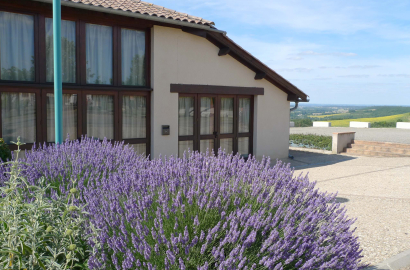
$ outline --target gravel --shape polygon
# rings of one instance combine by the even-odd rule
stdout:
[[[355,139],[358,140],[372,141],[387,142],[393,142],[397,143],[410,144],[410,129],[382,128],[371,128],[369,129],[365,128],[331,127],[327,128],[309,127],[293,127],[289,129],[291,134],[313,134],[331,136],[335,132],[348,132],[352,131],[356,132]]]
[[[350,157],[310,151],[301,150],[290,150],[290,154],[294,156],[294,160],[283,160],[291,163],[296,175],[309,173],[309,179],[317,182],[317,188],[331,193],[338,192],[338,197],[345,199],[343,204],[347,209],[348,216],[357,220],[353,227],[357,227],[355,234],[359,237],[364,256],[362,262],[377,265],[390,258],[410,249],[410,158],[396,158]],[[410,268],[404,268],[403,270],[410,270]]]

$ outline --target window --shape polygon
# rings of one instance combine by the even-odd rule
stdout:
[[[19,135],[22,143],[32,143],[36,141],[36,97],[35,93],[23,93],[1,92],[1,109],[2,131],[2,136],[5,142],[9,144],[13,141],[16,141]]]
[[[252,104],[253,100],[252,96],[226,95],[180,94],[179,101],[179,124],[178,128],[179,134],[179,156],[182,156],[185,151],[192,150],[198,150],[202,153],[216,151],[220,148],[227,153],[234,152],[246,156],[252,152],[252,118],[251,114],[253,109]]]
[[[61,27],[63,102],[63,137],[74,140],[83,135],[100,139],[106,138],[110,140],[121,141],[131,145],[139,153],[149,155],[150,147],[150,30],[149,24],[140,24],[131,18],[114,15],[108,19],[103,13],[95,12],[83,13],[68,8],[62,15]],[[53,20],[48,9],[38,6],[34,2],[10,12],[17,6],[10,1],[5,1],[0,11],[0,138],[4,138],[12,150],[17,148],[9,142],[16,141],[18,135],[25,144],[21,149],[31,149],[34,143],[53,143],[55,139],[55,113],[53,87],[54,75]]]
[[[147,111],[146,102],[146,96],[130,96],[124,95],[122,103],[122,139],[146,138],[146,115]]]
[[[1,80],[24,81],[35,81],[34,52],[34,20],[33,16],[6,12],[0,12],[0,66]]]
[[[113,36],[112,27],[92,24],[86,24],[86,79],[87,84],[103,84],[107,85],[113,84]]]
[[[78,99],[77,94],[63,94],[63,138],[66,139],[67,134],[71,140],[77,139],[77,125],[78,103]],[[55,142],[55,121],[54,98],[54,93],[46,93],[47,119],[47,142]]]
[[[121,116],[119,120],[120,124],[119,135],[117,136],[127,144],[132,145],[138,154],[148,153],[149,151],[148,147],[150,139],[149,132],[149,114],[150,110],[149,93],[130,91],[119,93],[119,108]]]
[[[145,62],[145,32],[126,29],[121,29],[121,59],[122,67],[121,65],[122,75],[122,85],[144,86],[146,84],[145,79],[145,69],[146,71]]]
[[[62,62],[62,83],[76,83],[76,26],[75,22],[62,20],[61,23],[61,40]],[[45,18],[46,30],[46,82],[54,82],[54,72],[53,37],[53,19],[49,18]]]
[[[105,138],[110,139],[114,139],[114,96],[108,95],[86,95],[87,114],[86,116],[87,120],[86,125],[86,133],[88,137],[92,137],[97,138],[101,140]]]

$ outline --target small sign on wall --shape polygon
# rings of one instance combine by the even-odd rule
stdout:
[[[170,135],[170,126],[168,125],[162,125],[162,135]]]

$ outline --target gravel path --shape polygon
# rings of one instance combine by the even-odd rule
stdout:
[[[327,191],[333,193],[338,192],[338,198],[347,199],[343,204],[347,209],[348,216],[357,220],[354,226],[358,228],[355,233],[359,238],[364,257],[363,262],[376,265],[392,257],[410,249],[410,158],[391,158],[353,157],[330,154],[326,152],[311,152],[300,150],[291,150],[290,154],[294,156],[294,160],[283,160],[291,163],[296,175],[308,173],[310,181],[317,181],[317,187],[322,191]],[[401,270],[410,270],[409,267]]]
[[[410,144],[410,129],[382,128],[369,128],[371,129],[363,128],[354,128],[332,127],[328,128],[308,127],[301,128],[297,127],[293,128],[293,127],[289,129],[291,134],[315,134],[322,135],[331,136],[333,132],[343,132],[352,131],[356,132],[355,139],[360,140],[370,141],[391,142],[407,144]]]

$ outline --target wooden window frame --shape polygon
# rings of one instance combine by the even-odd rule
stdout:
[[[62,7],[62,20],[74,21],[76,25],[76,83],[63,83],[63,94],[77,93],[77,139],[86,134],[86,103],[85,96],[89,94],[114,96],[114,141],[124,141],[124,143],[137,144],[146,143],[146,154],[150,155],[151,143],[151,31],[152,24],[148,24],[142,20],[133,19],[126,17],[86,11],[73,8]],[[35,82],[0,80],[0,92],[31,93],[36,93],[36,142],[41,143],[47,141],[47,118],[46,101],[47,93],[53,93],[53,82],[46,82],[46,41],[45,22],[46,18],[52,18],[51,5],[29,2],[25,5],[18,4],[21,2],[1,4],[0,11],[31,15],[34,20],[34,54]],[[113,85],[86,84],[86,57],[85,52],[86,48],[85,23],[109,26],[113,29]],[[145,86],[136,86],[122,85],[121,78],[121,28],[145,32]],[[135,95],[146,96],[147,102],[146,138],[140,138],[121,140],[122,129],[122,119],[121,109],[123,95]],[[32,149],[33,143],[23,145],[21,149]],[[13,151],[17,148],[13,145],[9,145]],[[2,136],[1,123],[0,124],[0,136]],[[0,105],[0,121],[1,119],[1,103]]]
[[[193,94],[184,92],[179,94],[179,97],[194,97],[194,135],[184,136],[178,136],[178,141],[193,141],[193,151],[200,151],[200,140],[214,139],[214,149],[216,153],[220,146],[220,139],[229,138],[233,138],[233,147],[232,151],[236,154],[238,151],[238,138],[243,137],[249,137],[249,154],[253,154],[254,119],[254,95],[236,95],[232,94],[228,95],[208,94]],[[215,118],[216,136],[211,134],[209,135],[200,135],[200,101],[201,97],[215,97]],[[220,134],[220,116],[221,98],[234,98],[234,122],[233,133],[225,134]],[[238,133],[239,113],[239,98],[250,98],[250,111],[249,132],[245,133]]]
[[[119,92],[118,101],[119,106],[118,110],[119,118],[118,137],[118,141],[124,141],[124,144],[146,144],[146,156],[150,155],[151,133],[151,103],[150,96],[148,92],[123,91]],[[123,96],[142,96],[146,97],[146,134],[145,138],[122,139],[122,114]]]
[[[75,90],[69,90],[63,89],[63,95],[66,94],[77,94],[77,133],[75,137],[71,137],[70,140],[81,139],[81,135],[83,134],[83,127],[81,123],[82,123],[83,115],[84,114],[82,104],[82,95],[81,91]],[[49,144],[54,143],[52,142],[48,142],[47,139],[47,94],[51,94],[50,93],[54,94],[53,90],[49,89],[43,89],[42,92],[42,113],[44,120],[43,119],[42,131],[43,141]],[[65,141],[66,137],[66,134],[63,134],[63,138]]]
[[[39,63],[41,58],[39,48],[40,46],[39,41],[40,43],[39,33],[38,28],[39,30],[39,14],[29,11],[21,10],[13,8],[0,8],[0,12],[6,12],[20,14],[33,16],[33,28],[34,34],[33,32],[34,41],[33,39],[34,49],[34,81],[28,81],[6,80],[2,80],[0,79],[0,83],[19,83],[24,82],[22,83],[32,84],[36,83],[40,81],[40,70],[41,68]],[[0,69],[0,77],[1,79],[1,67]]]
[[[27,88],[23,89],[17,88],[13,88],[9,87],[11,88],[0,88],[0,122],[2,119],[2,104],[1,95],[3,92],[12,93],[33,93],[35,94],[36,110],[36,141],[42,141],[42,136],[41,121],[42,117],[41,102],[41,92],[39,89],[33,88]],[[19,148],[23,150],[31,149],[34,145],[36,143],[26,143]],[[10,144],[9,146],[11,150],[17,150],[17,146],[13,144]],[[0,132],[2,138],[3,136],[2,123],[1,125],[0,123]],[[16,137],[14,141],[18,141]]]

